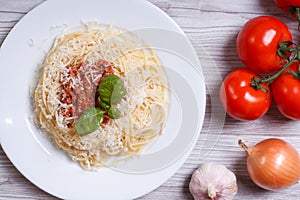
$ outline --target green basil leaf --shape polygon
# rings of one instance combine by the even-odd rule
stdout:
[[[97,130],[100,126],[102,122],[103,118],[103,113],[100,109],[95,107],[91,107],[84,111],[79,118],[77,123],[76,126],[76,133],[81,136],[83,136],[91,133]]]
[[[111,99],[111,104],[116,104],[120,102],[124,95],[125,96],[127,94],[126,90],[121,79],[118,79],[120,80],[116,81],[114,88],[112,92]]]
[[[102,102],[100,98],[98,98],[98,102],[102,108],[104,108],[107,112],[109,110],[111,106],[107,103],[103,101]]]
[[[120,118],[120,114],[121,114],[119,110],[116,108],[112,106],[111,106],[108,111],[108,116],[112,119],[116,119]]]
[[[120,102],[123,96],[127,93],[122,81],[118,76],[111,74],[106,76],[105,76],[101,82],[98,88],[98,92],[101,100],[109,104],[109,105],[114,104],[116,104]]]

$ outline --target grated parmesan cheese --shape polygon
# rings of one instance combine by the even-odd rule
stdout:
[[[48,53],[45,59],[43,66],[44,71],[35,90],[35,102],[38,115],[38,121],[43,128],[54,135],[56,143],[70,155],[73,160],[79,161],[83,168],[91,170],[109,162],[115,156],[133,153],[138,153],[145,145],[162,132],[168,111],[169,93],[167,86],[167,80],[159,60],[152,49],[140,39],[131,33],[114,26],[91,23],[84,26],[81,29],[68,33],[64,28],[62,33],[57,38],[52,48]],[[91,89],[96,82],[97,84],[103,75],[99,72],[95,63],[100,60],[104,60],[112,64],[114,73],[122,78],[127,94],[116,107],[121,111],[121,118],[114,120],[109,120],[107,124],[102,126],[94,132],[83,137],[78,136],[75,132],[75,124],[78,116],[65,117],[63,110],[76,109],[74,102],[68,103],[65,102],[68,96],[64,89],[69,82],[72,89],[79,88],[83,91]],[[84,64],[79,70],[75,77],[70,76],[71,70],[70,66],[78,66]],[[87,80],[88,86],[82,84],[83,80]],[[84,67],[89,67],[88,71]],[[80,74],[84,74],[83,78]]]

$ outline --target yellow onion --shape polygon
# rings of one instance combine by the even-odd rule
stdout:
[[[283,140],[275,138],[271,138],[262,141],[251,147],[246,146],[240,139],[238,144],[245,149],[247,156],[247,169],[250,177],[253,182],[257,185],[267,190],[278,190],[286,188],[291,186],[297,183],[300,179],[300,158],[298,153],[295,148],[288,143]]]

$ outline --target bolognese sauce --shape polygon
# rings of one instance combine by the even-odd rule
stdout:
[[[63,91],[60,98],[60,102],[69,106],[65,107],[62,107],[60,111],[64,117],[76,117],[81,115],[84,110],[91,107],[96,106],[98,107],[97,102],[95,102],[97,95],[97,88],[104,77],[110,74],[114,73],[112,64],[104,60],[99,60],[92,63],[81,63],[78,65],[69,65],[66,67],[68,70],[67,74],[62,77],[62,89]]]

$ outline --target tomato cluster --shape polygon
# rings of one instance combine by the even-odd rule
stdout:
[[[296,120],[300,120],[300,69],[299,65],[300,55],[300,48],[292,42],[292,35],[287,25],[279,19],[271,16],[259,16],[250,20],[243,26],[238,35],[236,41],[238,57],[246,67],[236,69],[228,74],[225,78],[220,89],[220,99],[222,104],[228,115],[239,120],[253,120],[261,118],[269,109],[273,98],[276,106],[281,113],[288,118]],[[300,1],[284,0],[274,0],[278,5],[286,11],[291,6],[300,6]]]

